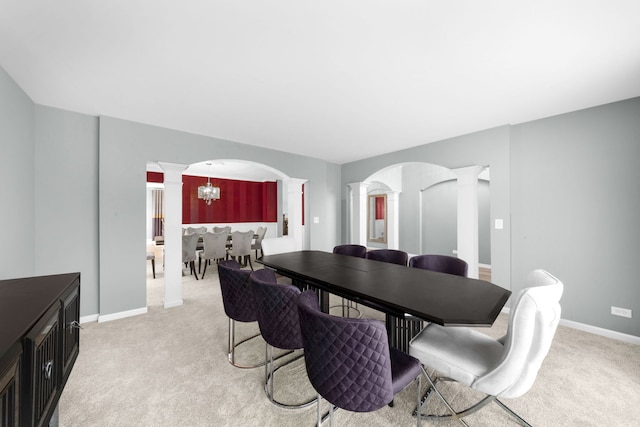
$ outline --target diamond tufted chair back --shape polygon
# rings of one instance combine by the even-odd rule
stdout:
[[[298,296],[298,306],[303,339],[306,368],[310,382],[319,394],[332,404],[330,414],[333,415],[333,406],[355,412],[367,412],[374,411],[392,402],[394,396],[415,379],[420,378],[421,368],[417,359],[389,347],[386,329],[382,322],[372,319],[358,319],[333,316],[320,311],[317,295],[312,291],[307,291]],[[418,384],[418,400],[420,387]]]
[[[333,248],[333,253],[336,254],[365,258],[368,249],[364,246],[355,244],[346,244],[344,245],[338,245]]]
[[[252,289],[249,283],[250,270],[242,270],[238,262],[234,260],[221,261],[218,265],[218,271],[224,309],[227,316],[234,320],[242,322],[250,322],[257,321],[257,313],[254,301]]]
[[[366,253],[366,258],[383,262],[392,263],[406,266],[408,261],[408,254],[404,251],[392,249],[378,249],[376,250],[371,250]]]
[[[250,274],[250,279],[256,303],[259,328],[264,340],[269,344],[277,348],[292,350],[301,349],[303,346],[296,302],[296,298],[300,292],[298,288],[292,285],[279,284],[276,280],[275,272],[269,269],[259,269]]]
[[[249,282],[250,270],[241,270],[240,265],[234,260],[219,261],[218,268],[218,272],[224,309],[228,319],[228,359],[231,364],[237,367],[244,368],[251,368],[262,366],[264,363],[248,365],[236,362],[235,355],[236,347],[249,340],[260,336],[259,334],[248,337],[237,343],[235,341],[235,322],[253,322],[257,321],[257,312],[251,287]]]
[[[468,266],[467,262],[459,258],[445,255],[429,254],[425,255],[420,255],[412,257],[409,261],[409,267],[424,269],[439,272],[457,275],[465,277],[467,276]]]

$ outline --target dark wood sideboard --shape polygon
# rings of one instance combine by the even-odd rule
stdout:
[[[79,352],[80,273],[63,274],[24,278],[0,281],[0,427],[33,427],[47,426],[57,407],[59,399]]]

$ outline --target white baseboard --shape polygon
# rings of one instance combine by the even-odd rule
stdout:
[[[99,321],[98,320],[99,315],[98,314],[94,314],[92,315],[80,317],[80,323],[82,324],[87,323]]]
[[[147,313],[147,307],[121,312],[104,315],[99,315],[97,321],[100,323],[130,317]]]
[[[581,323],[568,320],[560,319],[560,325],[566,326],[575,329],[587,332],[606,337],[633,344],[640,345],[640,337],[609,330]]]
[[[640,345],[640,337],[606,329],[581,323],[569,320],[561,319],[559,324],[570,328],[617,340],[619,341],[626,342],[637,345]],[[510,307],[503,307],[501,313],[510,314]]]
[[[183,300],[181,299],[173,301],[164,301],[164,308],[170,308],[179,306],[183,305]]]

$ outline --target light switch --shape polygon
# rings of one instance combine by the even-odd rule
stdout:
[[[319,217],[314,217],[313,220],[314,223],[317,224],[320,222],[319,219]]]
[[[504,228],[503,219],[495,219],[495,229],[502,229]]]

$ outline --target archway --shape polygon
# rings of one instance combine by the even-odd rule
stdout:
[[[283,232],[283,214],[290,217],[289,234],[295,238],[300,248],[305,246],[305,237],[303,219],[302,186],[306,180],[293,178],[267,165],[243,160],[231,159],[216,159],[199,162],[189,165],[161,162],[156,162],[148,165],[147,170],[164,172],[164,265],[164,308],[182,305],[181,262],[181,237],[183,224],[183,175],[194,177],[210,177],[231,180],[260,181],[275,181],[277,190],[276,216],[267,229],[267,237],[281,236]],[[258,225],[266,225],[259,221],[242,223],[237,229],[248,228],[256,229]],[[222,224],[207,223],[198,225],[210,228]]]

